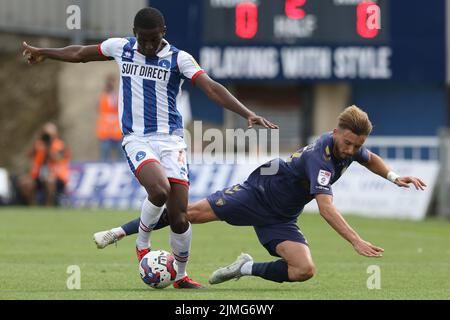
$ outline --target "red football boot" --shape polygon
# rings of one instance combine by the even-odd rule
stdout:
[[[136,252],[139,263],[145,255],[150,252],[150,248],[138,249],[136,246]]]
[[[179,289],[200,289],[204,288],[201,284],[191,279],[187,276],[186,276],[173,283],[174,288]]]

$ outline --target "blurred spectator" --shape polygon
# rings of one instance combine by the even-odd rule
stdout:
[[[100,159],[103,161],[108,161],[113,160],[113,153],[116,152],[116,159],[119,160],[123,159],[123,152],[121,147],[122,135],[119,124],[118,115],[117,81],[115,75],[107,75],[105,88],[101,95],[98,107],[97,134],[100,144]]]
[[[27,190],[27,185],[25,182],[25,192],[21,191],[27,196],[27,191],[29,191],[28,198],[29,204],[44,204],[48,206],[58,206],[60,198],[65,192],[66,184],[68,183],[70,171],[69,170],[70,154],[66,147],[64,142],[59,137],[56,125],[52,123],[45,123],[29,154],[32,158],[31,178],[33,179],[33,183],[28,186],[32,190]]]

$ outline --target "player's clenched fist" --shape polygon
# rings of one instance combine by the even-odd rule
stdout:
[[[39,53],[39,52],[38,48],[30,46],[25,42],[23,42],[23,56],[26,57],[28,64],[35,64],[41,62],[45,60],[45,56]]]

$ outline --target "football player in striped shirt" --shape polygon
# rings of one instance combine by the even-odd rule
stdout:
[[[182,118],[177,106],[183,81],[187,79],[201,89],[214,102],[246,118],[249,126],[261,125],[267,128],[277,128],[277,126],[248,109],[224,87],[210,78],[201,68],[190,54],[173,46],[164,39],[166,28],[164,18],[160,11],[154,8],[149,7],[139,10],[134,19],[134,37],[122,38],[110,38],[97,45],[73,45],[62,48],[39,48],[23,43],[23,54],[31,65],[49,59],[75,63],[82,62],[115,60],[119,68],[120,78],[119,101],[119,119],[123,136],[122,146],[131,170],[148,194],[142,205],[136,249],[139,262],[150,249],[150,233],[160,218],[164,205],[167,207],[171,230],[170,241],[177,271],[177,277],[174,284],[175,288],[201,288],[202,286],[188,277],[186,271],[192,236],[191,226],[186,217],[188,197],[188,170],[186,164],[186,145],[183,138]]]

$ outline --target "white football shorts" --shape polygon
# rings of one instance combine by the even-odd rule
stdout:
[[[132,135],[128,135],[123,139],[122,146],[126,156],[130,168],[135,176],[138,177],[140,169],[147,163],[152,162],[156,162],[160,164],[165,171],[167,177],[170,182],[188,185],[189,183],[186,155],[187,146],[183,138],[177,135],[161,134],[143,137]]]

